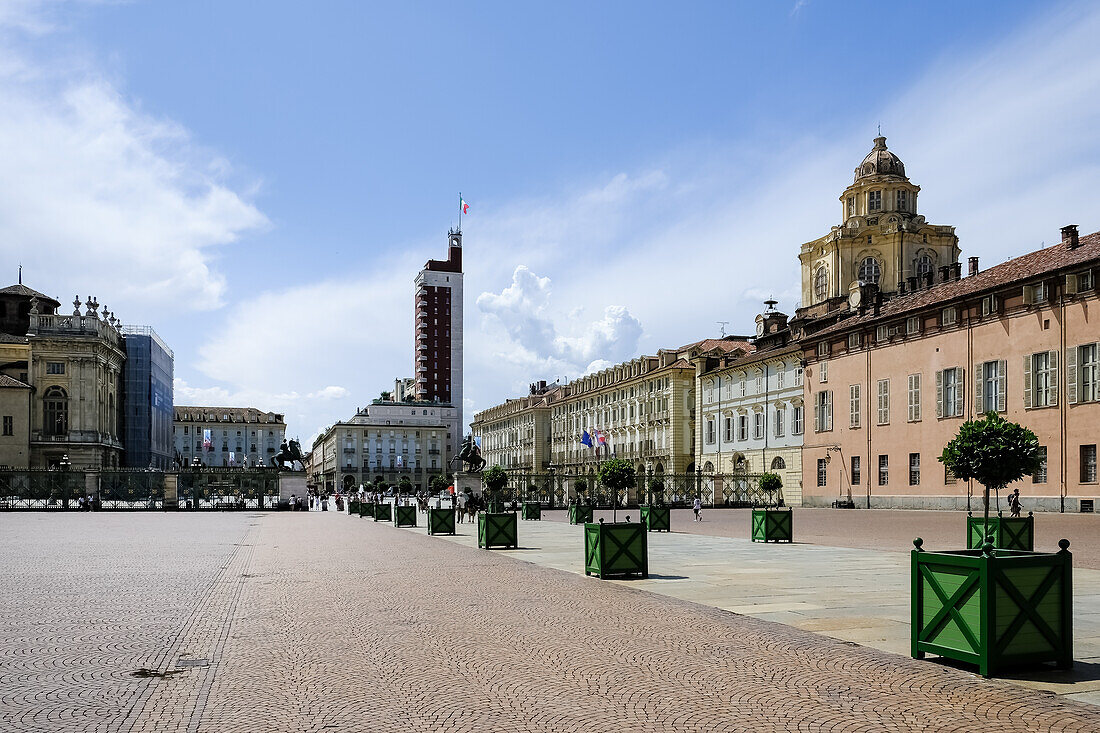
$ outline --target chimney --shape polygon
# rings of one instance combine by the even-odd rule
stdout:
[[[934,273],[930,270],[924,274],[924,287],[931,288],[934,282]]]
[[[910,292],[916,292],[919,288],[919,278],[916,276],[911,276],[907,278]]]
[[[897,295],[906,295],[906,280],[899,280],[897,287]]]
[[[961,262],[955,262],[950,266],[951,270],[952,279],[957,281],[957,280],[961,279]]]
[[[1061,240],[1063,244],[1066,244],[1069,249],[1076,249],[1079,245],[1079,237],[1077,225],[1068,225],[1061,228]]]
[[[979,258],[975,256],[968,258],[968,276],[974,276],[978,274],[979,270]]]
[[[940,282],[946,282],[950,280],[950,266],[946,265],[938,268],[940,275]]]

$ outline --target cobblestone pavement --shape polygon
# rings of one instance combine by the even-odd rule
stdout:
[[[977,731],[1100,731],[1100,710],[940,665],[920,662],[778,625],[544,567],[337,513],[0,515],[0,619],[0,731]],[[152,676],[131,676],[144,667]]]
[[[921,535],[927,549],[955,549],[966,546],[966,512],[903,510],[842,510],[815,508],[798,508],[794,517],[797,542],[837,547],[909,552],[914,538]],[[1057,552],[1059,539],[1066,538],[1071,541],[1075,567],[1100,569],[1100,514],[1063,514],[1043,512],[1035,514],[1036,550]],[[672,512],[672,528],[676,532],[724,537],[749,538],[750,509],[703,509],[703,522],[694,522],[690,508]],[[564,510],[543,512],[544,519],[564,522],[568,520]],[[596,511],[595,518],[605,517],[610,521],[611,511]],[[619,511],[620,517],[633,513],[636,519],[638,509]]]

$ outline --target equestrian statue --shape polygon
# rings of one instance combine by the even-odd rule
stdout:
[[[297,439],[288,441],[284,438],[281,444],[279,452],[275,454],[272,460],[273,465],[280,470],[305,470],[304,461],[304,457],[301,452],[300,445]],[[294,468],[295,461],[300,464],[301,468]]]
[[[450,463],[453,463],[456,459],[461,461],[463,466],[468,473],[478,473],[486,466],[486,460],[482,457],[480,447],[475,443],[472,435],[467,435],[462,442],[459,453],[451,459]]]

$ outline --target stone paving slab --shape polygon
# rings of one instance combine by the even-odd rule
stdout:
[[[754,543],[746,538],[664,532],[649,533],[650,579],[603,580],[798,628],[908,657],[910,651],[910,553],[793,543]],[[580,527],[557,521],[519,523],[519,550],[493,550],[533,563],[583,575],[583,535]],[[1074,568],[1074,637],[1075,659],[1100,658],[1100,570]],[[1093,691],[1099,689],[1100,667],[1079,663],[1073,670],[1027,671],[1007,677],[1020,684],[1062,695],[1089,694],[1081,700],[1095,703]],[[462,534],[445,539],[468,546],[476,546],[476,537]],[[631,513],[619,512],[620,519]]]
[[[1100,709],[942,665],[921,662],[659,594],[516,560],[517,552],[488,551],[335,513],[272,513],[40,516],[0,516],[0,732],[235,731],[600,731],[1094,731],[1100,729]]]

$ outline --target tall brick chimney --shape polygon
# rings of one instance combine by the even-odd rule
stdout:
[[[1075,249],[1079,244],[1079,237],[1077,225],[1068,225],[1061,228],[1061,233],[1062,243],[1067,245],[1068,249]]]

